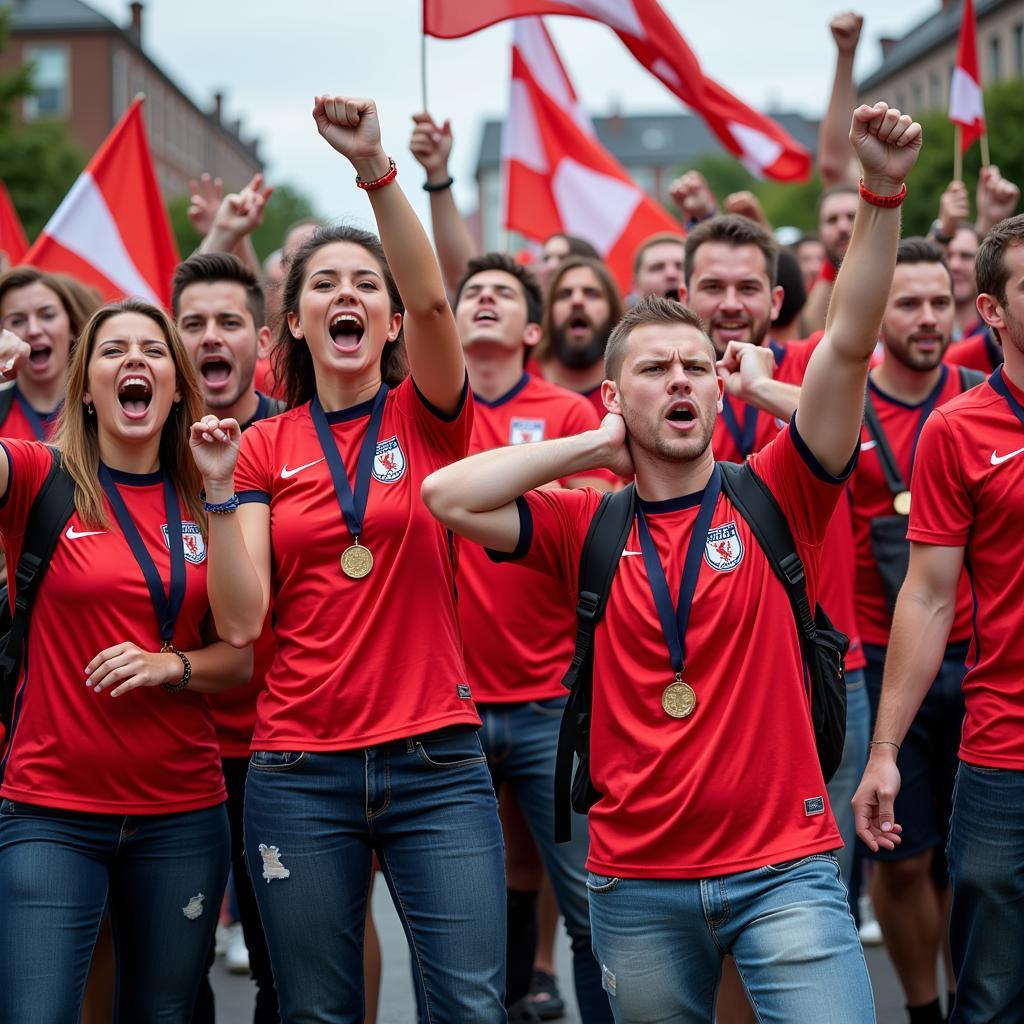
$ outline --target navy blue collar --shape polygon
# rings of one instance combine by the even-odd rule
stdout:
[[[890,395],[881,389],[869,375],[868,386],[872,393],[887,402],[909,410],[919,410],[930,403],[934,404],[946,383],[948,375],[948,367],[944,362],[941,366],[941,372],[937,383],[929,394],[918,403],[909,403]]]
[[[524,372],[518,382],[508,391],[504,394],[493,400],[487,400],[474,391],[474,400],[485,407],[494,408],[501,406],[516,397],[526,387],[529,382],[530,378],[528,374]]]

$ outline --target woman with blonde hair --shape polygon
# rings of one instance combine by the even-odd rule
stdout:
[[[189,1022],[227,873],[229,856],[224,786],[212,719],[203,693],[246,682],[252,657],[216,639],[206,592],[205,523],[198,476],[188,452],[188,428],[203,406],[191,364],[173,325],[162,310],[128,299],[100,310],[87,322],[73,356],[53,450],[38,441],[0,440],[0,533],[9,564],[17,565],[31,507],[56,456],[74,483],[75,507],[57,542],[33,607],[0,768],[0,1020],[77,1021],[94,944],[105,912],[109,910],[117,957],[117,1017],[134,1022]],[[12,378],[30,357],[30,345],[7,331],[0,334],[0,375]]]

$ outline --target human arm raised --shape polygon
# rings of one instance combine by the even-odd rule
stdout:
[[[976,229],[980,235],[984,236],[1000,221],[1012,215],[1016,210],[1020,197],[1020,190],[1018,186],[1002,176],[997,166],[991,165],[980,170],[977,187],[976,196],[977,217]]]
[[[801,435],[823,468],[839,476],[848,464],[860,434],[867,374],[892,280],[900,228],[900,208],[884,207],[860,198],[852,237],[834,286],[823,339],[810,358],[804,378],[796,420]],[[880,101],[873,106],[861,105],[853,113],[850,140],[861,164],[865,188],[878,197],[898,196],[921,148],[921,127],[908,116]]]
[[[28,361],[31,350],[30,345],[15,334],[6,330],[0,330],[0,383],[15,381],[18,372]],[[10,466],[6,452],[0,445],[0,496],[6,495],[9,482]]]
[[[477,255],[476,246],[458,209],[450,186],[449,159],[453,142],[449,120],[439,127],[428,112],[413,114],[414,127],[410,141],[410,151],[426,172],[427,186],[435,186],[429,190],[432,225],[435,244],[445,283],[450,293],[454,293],[465,272],[470,259]]]
[[[853,73],[855,56],[863,24],[863,16],[851,10],[834,16],[829,26],[836,48],[836,66],[829,102],[819,129],[817,164],[824,188],[839,184],[855,184],[857,177],[857,162],[851,149],[848,128],[848,113],[858,100]]]
[[[466,373],[462,348],[441,275],[430,241],[396,179],[387,185],[368,191],[381,242],[405,308],[404,329],[407,355],[413,379],[425,399],[444,414],[455,414],[462,398]],[[377,110],[373,100],[322,94],[315,99],[313,114],[319,132],[330,145],[349,160],[362,182],[376,181],[388,174],[390,162],[382,147]]]
[[[265,206],[273,191],[273,187],[264,187],[262,174],[258,174],[238,193],[232,193],[223,197],[216,211],[209,229],[198,249],[200,253],[215,252],[231,253],[236,256],[258,276],[262,276],[262,268],[251,241],[251,234],[262,224]]]
[[[893,803],[900,787],[900,774],[896,765],[897,752],[940,667],[955,613],[958,586],[964,561],[964,548],[912,543],[908,573],[897,600],[888,646],[881,697],[867,766],[853,800],[857,833],[872,851],[891,849],[899,843],[900,829],[893,816]]]

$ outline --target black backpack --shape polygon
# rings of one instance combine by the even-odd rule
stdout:
[[[58,451],[51,447],[52,465],[30,508],[21,552],[15,572],[16,596],[12,610],[6,582],[0,589],[0,720],[9,736],[14,710],[14,698],[22,664],[31,608],[42,578],[45,573],[59,536],[74,510],[74,482],[64,468]]]
[[[719,463],[723,490],[748,525],[789,597],[800,638],[819,762],[826,782],[834,775],[842,759],[846,727],[846,691],[842,665],[850,640],[834,627],[819,604],[811,615],[803,568],[787,520],[767,486],[747,464]],[[593,517],[581,552],[575,654],[562,682],[569,692],[561,723],[555,769],[555,840],[566,842],[571,838],[571,809],[585,814],[602,795],[593,785],[590,772],[590,739],[594,632],[603,614],[611,584],[636,513],[635,487],[631,484],[620,491],[604,495]]]

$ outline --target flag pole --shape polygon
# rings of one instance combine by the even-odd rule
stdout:
[[[428,104],[427,83],[427,37],[425,29],[425,2],[423,8],[424,24],[421,25],[421,94],[422,103],[421,110],[425,112],[429,110]]]
[[[986,130],[980,137],[981,161],[983,167],[988,167],[990,164],[990,159],[988,135]]]
[[[959,181],[963,181],[962,135],[962,126],[957,123],[954,127],[954,180]]]

